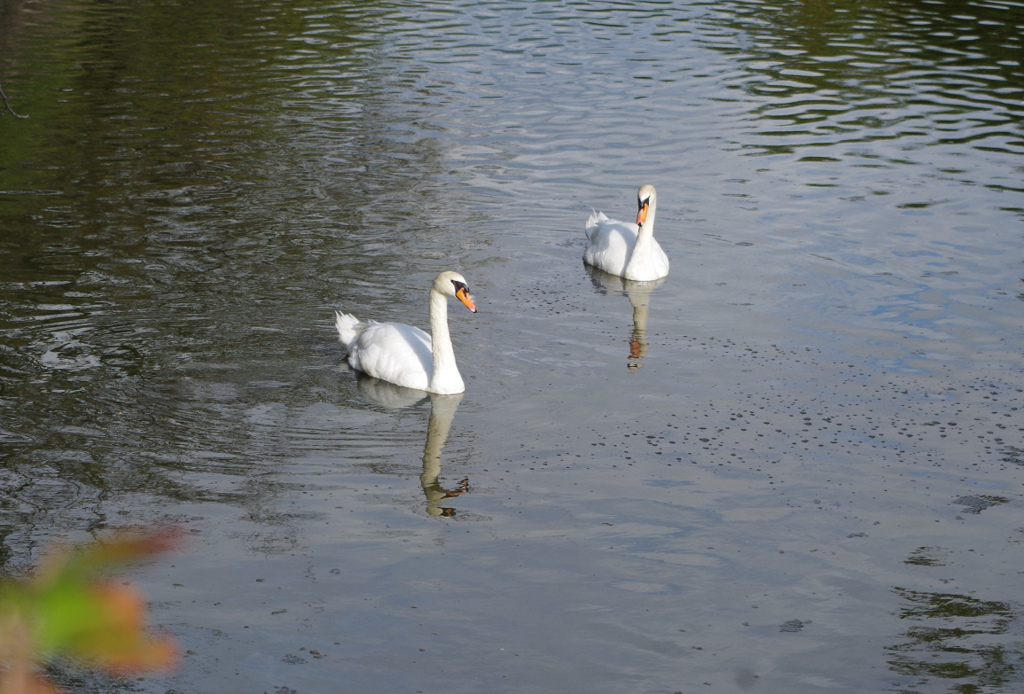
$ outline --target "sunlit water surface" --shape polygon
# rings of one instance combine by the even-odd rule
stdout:
[[[191,538],[185,552],[136,574],[153,605],[153,620],[177,633],[186,656],[176,673],[119,684],[63,676],[81,691],[128,686],[146,692],[1012,692],[1024,687],[1021,574],[1024,570],[1024,402],[1022,222],[1024,211],[1024,4],[999,0],[841,3],[497,2],[110,2],[10,0],[0,4],[0,82],[21,119],[0,117],[0,395],[3,560],[9,570],[27,566],[51,540],[80,540],[114,527],[173,521]],[[449,310],[465,395],[432,399],[354,377],[332,330],[333,309],[426,326],[426,287],[441,269],[462,271],[482,311]],[[628,220],[641,182],[659,188],[656,235],[672,260],[672,274],[659,286],[627,285],[582,266],[583,224],[592,207]]]

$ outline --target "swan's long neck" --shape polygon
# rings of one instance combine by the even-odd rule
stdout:
[[[624,272],[624,278],[630,279],[642,270],[648,269],[654,262],[652,257],[654,242],[653,233],[656,209],[653,200],[647,214],[644,224],[640,226],[635,244],[629,261]]]
[[[431,331],[433,366],[433,372],[430,379],[429,388],[431,392],[440,393],[461,392],[463,382],[458,370],[449,331],[447,316],[447,298],[438,291],[432,288],[430,294],[429,312]]]

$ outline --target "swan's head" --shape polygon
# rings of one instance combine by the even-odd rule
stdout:
[[[656,192],[654,186],[649,184],[645,184],[640,187],[638,191],[638,212],[636,222],[637,226],[642,226],[646,220],[650,210],[654,208],[656,203]]]
[[[476,314],[477,310],[470,294],[465,278],[458,273],[451,271],[447,271],[439,274],[433,284],[433,289],[446,296],[453,296],[461,302],[471,311]]]

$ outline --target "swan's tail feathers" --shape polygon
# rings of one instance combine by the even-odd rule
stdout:
[[[591,236],[599,221],[599,213],[593,209],[585,224],[585,233],[588,240],[591,240]]]
[[[592,240],[592,236],[601,223],[610,220],[603,212],[592,210],[591,214],[588,218],[585,227],[585,233],[589,241]]]
[[[339,336],[340,342],[347,347],[353,342],[360,331],[365,329],[366,325],[360,322],[354,315],[336,311],[336,326]]]

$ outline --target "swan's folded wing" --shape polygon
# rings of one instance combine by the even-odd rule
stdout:
[[[419,328],[399,323],[365,323],[349,349],[348,361],[351,366],[371,376],[402,386],[424,390],[429,386],[430,375],[433,371],[433,361],[430,336]]]
[[[588,232],[588,238],[583,257],[585,263],[614,275],[622,275],[636,241],[638,226],[634,224],[610,219],[602,213],[599,213],[597,223]]]

